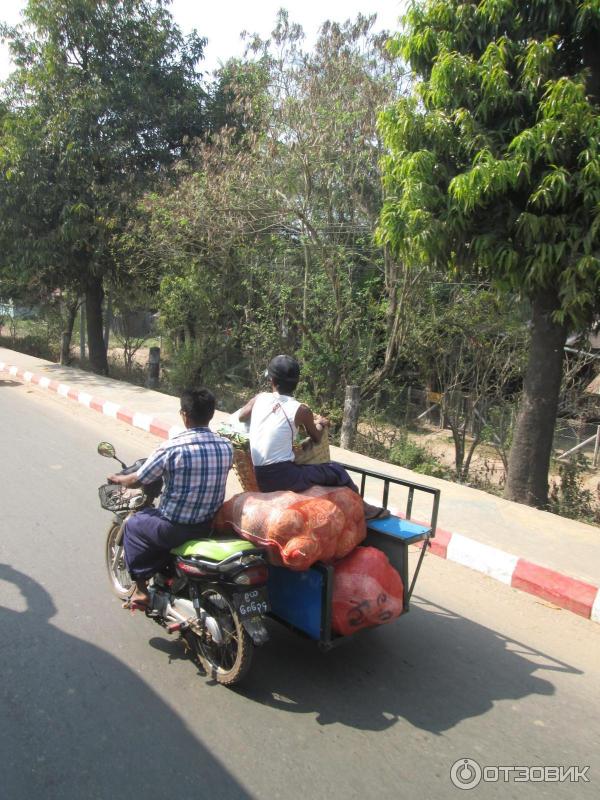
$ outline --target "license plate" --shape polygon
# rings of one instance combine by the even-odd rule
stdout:
[[[233,598],[235,606],[241,617],[243,619],[265,615],[269,610],[268,595],[266,587],[261,587],[234,594]]]

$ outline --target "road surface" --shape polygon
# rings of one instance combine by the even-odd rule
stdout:
[[[0,380],[2,507],[0,535],[0,800],[117,800],[133,797],[302,799],[315,798],[598,798],[600,790],[600,626],[450,562],[427,555],[410,613],[394,624],[363,635],[327,654],[271,622],[271,641],[259,651],[245,685],[235,690],[223,689],[201,676],[178,642],[149,620],[125,611],[110,592],[104,570],[103,539],[111,515],[99,508],[96,491],[113,466],[94,452],[98,440],[111,440],[126,462],[147,454],[158,443],[153,437],[30,386]],[[580,766],[589,782],[538,782],[557,773],[532,771],[529,782],[514,782],[515,774],[497,767]],[[467,757],[478,762],[486,779],[468,793],[453,786],[450,776],[452,764]]]

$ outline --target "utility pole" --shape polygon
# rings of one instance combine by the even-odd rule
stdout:
[[[345,392],[345,399],[340,444],[342,448],[351,450],[354,445],[358,421],[360,397],[359,387],[354,385],[347,385]]]

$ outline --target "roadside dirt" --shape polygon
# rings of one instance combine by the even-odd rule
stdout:
[[[149,347],[141,347],[136,352],[133,359],[138,366],[145,367],[148,361],[149,353]],[[122,361],[123,359],[123,348],[113,346],[108,348],[107,353],[108,358],[115,358]]]
[[[501,490],[505,481],[505,472],[503,463],[496,450],[488,444],[480,444],[476,449],[472,459],[469,474],[470,478],[473,483],[491,484]],[[455,451],[453,439],[450,430],[424,426],[419,433],[411,432],[407,435],[416,444],[427,449],[441,464],[451,470],[455,467]],[[600,468],[589,470],[582,480],[582,487],[592,492],[593,496],[600,501]],[[549,472],[549,483],[555,482],[560,483],[558,471],[554,469]],[[360,428],[366,436],[375,432],[370,425],[361,424]],[[385,434],[379,426],[376,432],[376,438],[381,441],[385,441]]]

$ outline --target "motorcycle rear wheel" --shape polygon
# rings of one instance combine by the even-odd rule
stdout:
[[[106,564],[112,591],[121,599],[126,599],[129,595],[133,586],[133,582],[127,570],[125,562],[124,549],[122,541],[118,544],[116,540],[123,524],[115,521],[110,525],[107,535],[105,553],[106,551]]]
[[[227,686],[239,683],[247,673],[251,664],[254,646],[250,637],[244,628],[231,600],[224,594],[213,589],[201,593],[201,605],[212,616],[216,618],[223,633],[224,640],[222,644],[215,643],[206,631],[203,635],[194,633],[188,639],[206,673],[218,683]]]

